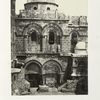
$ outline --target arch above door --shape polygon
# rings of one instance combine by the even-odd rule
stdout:
[[[37,61],[33,60],[31,61],[30,61],[27,63],[26,64],[24,68],[25,68],[25,79],[30,82],[30,86],[33,87],[39,87],[37,86],[42,85],[43,82],[42,77],[42,65]]]
[[[50,60],[46,62],[43,64],[43,69],[45,72],[44,71],[45,74],[50,72],[55,73],[59,73],[59,75],[62,69],[61,66],[57,61],[53,60]]]
[[[58,62],[53,60],[51,60],[47,61],[47,62],[43,64],[43,83],[51,87],[57,87],[60,83],[60,76],[61,70],[61,66]]]
[[[34,74],[35,73],[42,74],[42,67],[41,63],[35,60],[33,60],[29,61],[29,62],[25,64],[25,72],[27,69],[27,71],[31,71],[32,73],[32,70]],[[28,73],[29,72],[27,72],[27,73]]]

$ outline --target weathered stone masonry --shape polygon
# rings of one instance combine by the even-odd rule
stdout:
[[[55,0],[49,1],[51,0],[42,0],[34,1],[36,0],[31,0],[31,3],[30,1],[24,5],[25,7],[25,9],[20,11],[20,14],[16,17],[15,22],[16,31],[13,32],[14,35],[15,33],[16,41],[15,39],[16,50],[15,54],[17,59],[21,62],[24,63],[24,67],[25,71],[24,70],[25,78],[32,84],[44,84],[51,85],[49,84],[58,85],[62,82],[63,82],[63,78],[66,68],[68,64],[69,53],[71,53],[72,46],[73,47],[71,42],[72,34],[77,34],[77,40],[78,42],[83,41],[87,41],[87,19],[85,16],[81,17],[67,17],[63,14],[62,16],[58,11],[58,5],[53,1]],[[41,82],[37,82],[40,80],[36,79],[40,77],[42,77],[41,80]],[[33,76],[34,78],[34,79],[32,78]]]

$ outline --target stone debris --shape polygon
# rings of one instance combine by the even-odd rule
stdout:
[[[49,87],[45,85],[39,85],[39,88],[36,90],[39,92],[49,92]]]
[[[58,89],[54,87],[53,88],[49,88],[49,92],[56,93],[54,92],[58,92]]]
[[[76,88],[76,83],[77,85],[78,80],[67,80],[67,82],[62,85],[58,88],[58,91],[63,92],[74,92]]]
[[[21,80],[16,81],[12,84],[13,94],[14,95],[20,95],[29,94],[30,86],[30,84],[27,80],[23,79]]]

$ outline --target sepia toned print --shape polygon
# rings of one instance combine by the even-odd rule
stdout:
[[[16,14],[15,10],[16,6],[16,0],[11,0],[11,60],[12,58],[11,65],[11,84],[12,92],[11,90],[12,95],[87,95],[88,93],[88,53],[87,49],[88,45],[88,27],[87,16],[68,16],[64,14],[59,12],[58,8],[59,6],[56,2],[55,0],[27,0],[27,1],[24,5],[24,9],[20,10],[20,14]]]

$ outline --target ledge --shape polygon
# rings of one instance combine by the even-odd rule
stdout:
[[[30,55],[60,55],[60,53],[43,53],[39,52],[41,53],[16,53],[17,56],[24,56],[27,55],[25,56]]]
[[[15,20],[27,20],[40,21],[70,21],[67,19],[47,19],[35,18],[15,18]]]
[[[25,6],[29,4],[50,4],[54,5],[58,7],[58,4],[50,2],[30,2],[23,5]]]
[[[88,25],[68,25],[69,28],[88,28]]]

